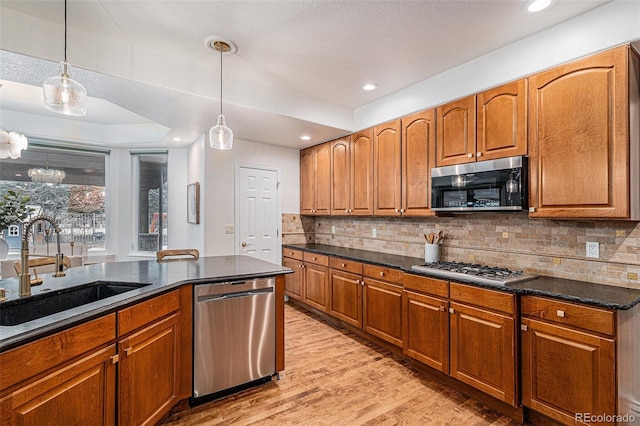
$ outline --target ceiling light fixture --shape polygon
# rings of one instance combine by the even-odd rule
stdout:
[[[0,159],[7,159],[5,158],[17,159],[21,157],[21,151],[27,149],[28,145],[28,141],[27,137],[14,131],[8,132],[0,128]]]
[[[71,78],[71,66],[67,61],[67,0],[64,1],[64,61],[60,62],[58,75],[47,78],[43,84],[43,89],[45,106],[48,110],[67,115],[76,116],[83,116],[86,114],[87,100],[87,91],[81,84]]]
[[[552,0],[531,0],[526,4],[527,10],[527,11],[532,13],[539,12],[543,10],[548,9],[552,4]]]
[[[216,149],[232,149],[233,143],[233,132],[226,124],[225,118],[222,111],[222,87],[223,89],[222,78],[223,69],[222,66],[222,55],[235,53],[237,50],[237,46],[231,41],[222,39],[221,37],[213,36],[205,39],[205,44],[210,48],[219,52],[220,52],[220,113],[218,116],[217,124],[209,130],[210,147]]]
[[[306,141],[311,140],[311,137],[307,135],[304,135],[300,137],[300,139]]]
[[[375,90],[378,86],[378,84],[374,83],[369,83],[364,85],[363,85],[362,89],[366,91],[371,91]]]
[[[32,182],[53,183],[59,184],[65,179],[66,175],[65,171],[54,169],[49,169],[48,162],[48,156],[47,154],[46,165],[46,169],[38,168],[32,168],[28,170],[28,176],[31,178]]]

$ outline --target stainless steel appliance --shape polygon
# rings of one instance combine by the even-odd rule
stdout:
[[[432,210],[456,212],[467,211],[520,211],[528,208],[527,157],[518,156],[512,157],[443,167],[433,168],[431,174]]]
[[[255,382],[269,380],[275,373],[275,277],[242,281],[195,285],[194,290],[194,339],[193,394],[192,403],[196,403],[229,393],[251,385]]]
[[[428,273],[435,276],[451,279],[460,279],[472,282],[505,285],[533,279],[538,277],[537,275],[529,274],[519,270],[513,271],[506,268],[483,266],[476,264],[453,262],[442,262],[429,263],[411,266],[414,271]]]

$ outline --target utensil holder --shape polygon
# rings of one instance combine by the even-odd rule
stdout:
[[[434,263],[439,261],[440,248],[440,244],[431,244],[427,243],[426,245],[425,243],[425,263]]]

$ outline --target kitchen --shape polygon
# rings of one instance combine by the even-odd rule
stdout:
[[[271,146],[239,140],[231,152],[218,153],[205,148],[204,138],[188,148],[169,148],[169,156],[190,165],[181,171],[170,170],[170,184],[175,185],[176,211],[170,218],[184,216],[181,188],[194,181],[202,181],[202,214],[215,219],[196,226],[181,220],[168,230],[172,247],[195,246],[208,255],[236,253],[237,234],[227,233],[221,224],[236,224],[233,210],[226,207],[235,204],[232,185],[217,185],[233,176],[233,163],[270,164],[282,170],[282,243],[311,242],[357,248],[413,257],[421,257],[424,249],[422,233],[440,229],[447,233],[442,249],[444,258],[478,262],[534,271],[541,274],[633,288],[638,288],[637,281],[625,277],[637,272],[636,223],[620,221],[591,222],[529,219],[526,214],[483,216],[460,216],[429,218],[378,218],[374,216],[355,219],[344,217],[301,217],[298,193],[298,150]],[[354,112],[355,123],[334,124],[335,128],[358,130],[374,126],[407,113],[442,104],[564,62],[640,38],[633,18],[638,15],[635,2],[612,2],[563,24],[509,46],[414,87],[390,96],[386,100],[369,103]],[[129,252],[129,212],[116,211],[112,219],[119,226],[111,250],[123,260]],[[117,183],[121,195],[126,199],[129,171],[127,149],[112,149],[110,165],[113,176],[124,177]],[[584,242],[594,240],[600,243],[600,261],[587,260],[584,255]],[[16,25],[15,17],[3,9],[3,29]],[[349,133],[345,131],[309,142],[308,146]],[[570,45],[555,52],[547,46],[562,42]],[[423,94],[421,100],[403,103],[403,98]],[[20,43],[3,33],[3,43]],[[568,36],[581,29],[581,42]],[[5,48],[11,51],[24,51],[16,44]],[[225,58],[225,69],[232,69],[233,63]],[[232,107],[225,109],[230,124]],[[389,105],[404,104],[389,111]],[[26,52],[38,57],[37,51]],[[218,111],[216,102],[211,110]],[[551,234],[551,244],[546,244]]]

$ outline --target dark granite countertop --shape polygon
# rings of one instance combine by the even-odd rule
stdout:
[[[502,285],[482,284],[458,279],[454,281],[480,287],[519,294],[543,296],[617,310],[628,310],[640,302],[640,290],[545,276],[540,276],[539,278],[509,285]],[[424,259],[342,247],[318,244],[289,244],[282,247],[296,249],[344,258],[402,270],[412,274],[428,276],[430,274],[413,271],[410,266],[424,263]]]
[[[44,292],[52,292],[96,281],[107,281],[141,283],[151,283],[148,286],[35,320],[14,326],[0,326],[0,352],[70,326],[110,312],[179,287],[185,284],[202,284],[273,276],[293,272],[291,269],[247,256],[217,256],[213,257],[203,257],[197,260],[183,259],[159,263],[155,260],[116,262],[91,265],[67,269],[65,278],[53,278],[50,273],[40,275],[44,280],[43,284],[32,288],[32,296]],[[0,287],[9,290],[8,301],[18,299],[19,285],[17,278],[0,280]]]

